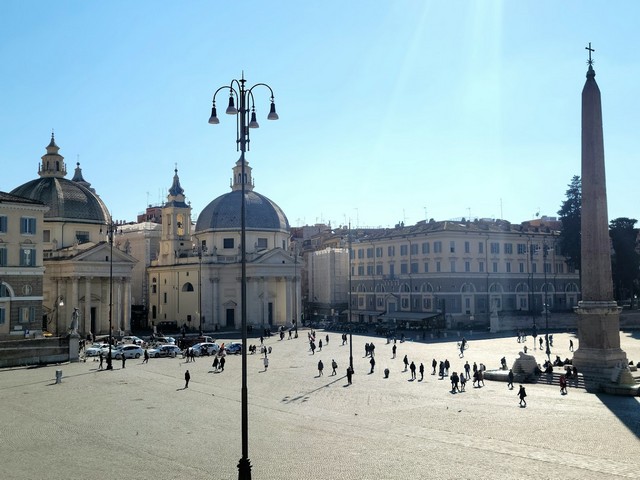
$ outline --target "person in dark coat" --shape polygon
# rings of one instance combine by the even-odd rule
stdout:
[[[524,387],[522,386],[524,385],[520,385],[519,389],[518,394],[517,394],[520,399],[520,406],[522,407],[526,407],[526,402],[525,398],[527,395]]]
[[[370,372],[371,374],[374,373],[375,361],[375,359],[372,355],[370,362],[371,368]]]
[[[424,380],[423,379],[424,373],[424,367],[423,363],[420,363],[419,370],[421,376],[420,381]]]
[[[189,387],[188,386],[190,379],[190,375],[189,370],[186,370],[184,377],[185,379],[185,389]]]
[[[323,370],[324,366],[322,360],[319,360],[317,366],[319,374],[318,376],[322,376],[323,374]]]
[[[407,371],[409,363],[407,355],[405,355],[403,359],[403,364],[404,362],[405,367],[404,371]]]
[[[353,371],[351,367],[349,367],[351,366],[347,367],[346,373],[348,384],[351,385],[352,383],[352,379]]]
[[[509,389],[513,389],[514,388],[513,383],[514,375],[512,369],[510,369],[508,375],[508,385]]]

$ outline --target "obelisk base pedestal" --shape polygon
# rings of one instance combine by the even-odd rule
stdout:
[[[635,381],[628,367],[628,360],[626,354],[620,347],[619,316],[620,309],[615,302],[607,301],[581,301],[576,309],[578,316],[578,328],[579,348],[575,352],[573,358],[573,364],[583,376],[588,389],[597,389],[599,385],[608,384],[635,384]]]

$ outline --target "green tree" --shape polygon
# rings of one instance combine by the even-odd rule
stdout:
[[[640,264],[640,256],[638,253],[638,230],[635,226],[637,220],[624,217],[620,217],[610,221],[610,235],[613,249],[612,258],[612,273],[615,298],[620,302],[622,302],[633,297],[639,274]]]
[[[582,194],[581,187],[581,177],[576,175],[572,179],[566,192],[566,200],[562,203],[561,208],[558,212],[562,226],[562,230],[559,241],[559,246],[562,253],[566,258],[569,265],[575,269],[579,269],[581,265],[581,198]]]

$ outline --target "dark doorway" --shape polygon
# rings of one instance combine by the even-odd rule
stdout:
[[[90,310],[90,319],[91,331],[93,334],[97,334],[96,325],[97,307],[91,307]]]
[[[235,328],[235,309],[226,309],[226,327],[231,328]]]
[[[274,303],[270,302],[268,304],[268,325],[273,325],[273,304]]]

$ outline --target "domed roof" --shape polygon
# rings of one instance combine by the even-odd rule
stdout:
[[[110,218],[107,207],[90,186],[90,183],[84,180],[78,163],[73,180],[64,179],[67,172],[63,157],[58,153],[59,149],[52,134],[51,141],[47,147],[47,153],[43,156],[39,171],[40,178],[28,182],[14,189],[11,193],[17,195],[44,203],[50,209],[44,214],[45,220],[63,220],[84,223],[107,224]]]
[[[26,183],[14,189],[11,193],[17,195],[39,201],[50,207],[44,215],[46,220],[61,219],[80,222],[106,224],[109,220],[108,209],[100,198],[90,190],[76,182],[64,178],[44,177]]]
[[[220,196],[207,205],[199,215],[196,226],[196,232],[211,230],[236,230],[241,228],[241,190],[233,190],[233,191]],[[245,191],[246,221],[246,229],[251,230],[263,230],[289,232],[289,223],[284,213],[279,206],[266,197],[254,191]]]

